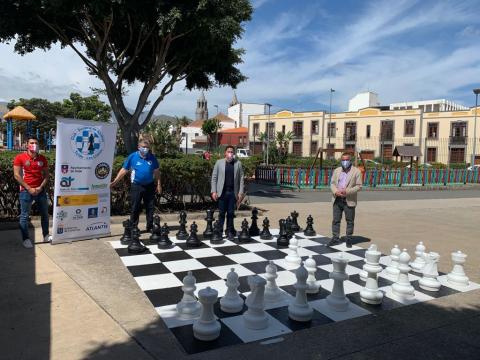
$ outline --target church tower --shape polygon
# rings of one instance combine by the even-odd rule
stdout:
[[[203,90],[200,96],[197,100],[197,105],[195,115],[196,113],[196,120],[207,120],[208,118],[208,110],[207,101],[204,95],[204,94]]]
[[[239,104],[239,102],[236,95],[236,94],[235,90],[233,93],[233,97],[232,100],[229,105],[231,107],[235,105]]]

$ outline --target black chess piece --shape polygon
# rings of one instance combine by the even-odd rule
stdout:
[[[131,241],[131,235],[132,225],[130,219],[128,219],[124,221],[123,220],[122,224],[124,228],[124,232],[120,239],[121,244],[124,245],[128,245]]]
[[[296,233],[301,231],[301,229],[298,223],[298,219],[299,213],[294,210],[291,214],[292,221],[292,225],[291,227],[293,232]]]
[[[293,234],[292,225],[292,220],[290,216],[289,215],[285,221],[285,227],[286,235],[289,241],[292,238],[294,233]]]
[[[250,227],[249,230],[249,235],[252,236],[258,236],[260,233],[260,229],[259,229],[257,224],[258,214],[258,210],[255,206],[252,211],[252,215],[251,218],[252,222]]]
[[[304,230],[304,235],[309,236],[315,236],[316,234],[315,230],[313,228],[313,218],[310,214],[307,218],[307,225],[305,231]]]
[[[241,229],[241,231],[238,237],[239,242],[249,242],[252,240],[249,234],[248,223],[248,222],[245,218],[242,222]]]
[[[260,234],[260,239],[265,240],[271,240],[273,237],[270,232],[269,229],[269,220],[267,216],[263,221],[262,226],[263,224],[263,228]]]
[[[191,225],[190,230],[190,234],[187,239],[186,242],[187,246],[190,247],[200,247],[202,244],[197,235],[198,230],[198,226],[194,221]]]
[[[131,231],[131,241],[128,247],[128,252],[130,253],[134,253],[136,254],[145,252],[147,249],[140,241],[140,232],[138,228],[134,227]]]
[[[156,243],[159,241],[161,233],[160,224],[160,216],[156,215],[155,214],[153,221],[152,233],[150,237],[150,239],[151,241]]]
[[[179,221],[180,227],[176,235],[176,238],[179,240],[185,240],[187,239],[189,235],[186,229],[187,220],[186,219],[187,215],[185,211],[181,211],[179,217]]]
[[[207,223],[206,228],[206,229],[203,233],[204,238],[207,239],[211,239],[213,235],[213,229],[212,224],[214,220],[213,213],[214,212],[210,209],[207,210],[207,215],[205,219]]]
[[[167,223],[163,223],[165,224],[160,228],[160,235],[158,243],[158,248],[167,248],[171,246],[172,245],[172,241],[170,240],[168,234],[169,236],[170,231],[168,226]]]
[[[289,240],[287,236],[285,225],[285,221],[284,219],[280,219],[279,221],[279,225],[280,229],[279,235],[277,239],[277,246],[280,247],[288,247],[289,243]]]
[[[219,228],[219,225],[218,220],[214,222],[213,229],[213,233],[212,237],[210,241],[213,244],[219,244],[223,242],[222,234]]]

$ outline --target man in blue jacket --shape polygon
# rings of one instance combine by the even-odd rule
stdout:
[[[125,161],[122,167],[115,178],[109,186],[114,187],[131,170],[131,192],[130,190],[131,214],[130,219],[133,227],[138,227],[139,216],[141,208],[141,201],[143,200],[146,212],[147,227],[147,231],[151,231],[153,227],[154,200],[155,194],[155,188],[160,195],[162,191],[159,167],[159,164],[156,158],[150,151],[150,146],[149,142],[145,140],[141,140],[138,144],[138,151],[131,153]]]

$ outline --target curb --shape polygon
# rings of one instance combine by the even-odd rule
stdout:
[[[446,186],[442,185],[436,186],[424,186],[419,184],[417,185],[405,185],[401,186],[381,187],[362,187],[362,192],[369,191],[437,191],[460,190],[469,190],[476,189],[480,190],[480,184],[462,185],[450,185]],[[271,189],[265,190],[258,190],[248,195],[255,196],[255,192],[278,193],[303,192],[330,192],[330,188],[320,188],[316,189],[306,188],[281,188],[272,185]]]

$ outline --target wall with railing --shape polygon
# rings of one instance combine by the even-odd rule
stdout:
[[[450,185],[473,184],[480,184],[480,169],[477,168],[473,170],[463,169],[412,169],[403,168],[401,169],[367,169],[363,175],[363,186],[368,187],[396,187],[416,185]],[[292,167],[258,166],[255,171],[255,177],[257,182],[267,184],[293,188],[320,188],[329,186],[334,169],[304,168]]]

